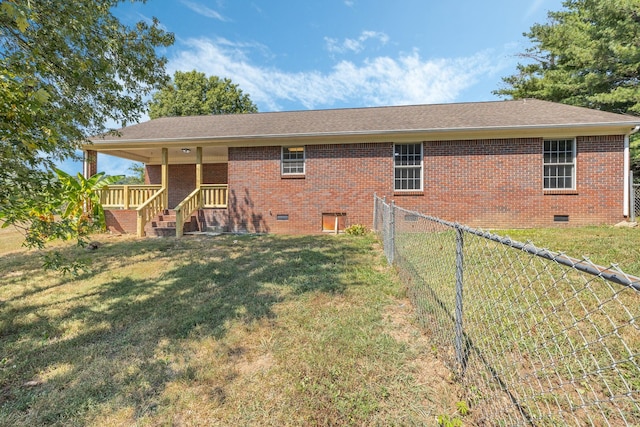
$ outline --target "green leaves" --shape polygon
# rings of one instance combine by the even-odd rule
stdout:
[[[0,3],[0,17],[5,19],[15,25],[15,26],[20,32],[24,33],[27,29],[29,27],[29,23],[25,12],[12,1],[6,1],[6,0]]]
[[[68,193],[54,169],[56,163],[76,156],[76,150],[90,137],[109,131],[105,123],[114,122],[121,126],[137,121],[146,108],[146,97],[169,80],[165,72],[166,59],[156,54],[156,48],[172,45],[174,34],[164,32],[155,18],[151,23],[141,22],[132,27],[123,24],[110,12],[119,0],[1,0],[0,5],[0,221],[27,229],[33,226],[33,233],[27,232],[29,245],[41,247],[50,236],[77,236],[78,227],[50,221],[51,215],[63,202]],[[98,182],[80,182],[82,188],[91,187]]]
[[[70,175],[60,169],[56,169],[56,173],[62,186],[62,198],[64,208],[62,212],[62,217],[66,219],[72,219],[76,225],[76,231],[79,235],[83,235],[96,228],[101,230],[105,228],[105,220],[104,211],[100,202],[100,191],[103,187],[113,184],[122,178],[122,176],[105,176],[104,172],[98,173],[89,178],[85,178],[82,174],[78,173],[76,177]]]
[[[519,56],[526,62],[518,65],[518,73],[502,79],[506,86],[493,92],[498,95],[509,96],[516,99],[530,97],[599,109],[614,112],[640,115],[640,0],[568,0],[563,3],[564,10],[548,13],[548,23],[533,25],[525,35],[534,44]]]
[[[203,73],[194,70],[189,72],[176,71],[173,80],[161,88],[158,92],[154,93],[152,100],[149,104],[149,114],[151,118],[170,116],[188,116],[218,114],[257,113],[257,108],[246,94],[228,78],[222,79],[216,76],[208,77]]]

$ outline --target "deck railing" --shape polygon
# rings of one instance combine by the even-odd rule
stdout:
[[[202,207],[207,208],[226,208],[228,200],[228,184],[202,184],[200,188],[202,196]]]
[[[175,208],[176,218],[176,237],[180,237],[183,235],[184,223],[185,218],[189,217],[192,213],[198,209],[205,208],[227,208],[228,188],[227,184],[202,184],[200,188],[195,190],[191,193]]]
[[[160,188],[155,194],[144,203],[136,209],[137,213],[137,237],[144,237],[144,228],[146,224],[158,214],[158,213],[167,208],[165,205],[166,196],[165,198],[166,188]]]
[[[134,209],[139,207],[152,197],[154,196],[156,192],[163,187],[160,185],[109,185],[100,190],[100,200],[104,209]]]

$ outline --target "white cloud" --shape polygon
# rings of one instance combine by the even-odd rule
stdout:
[[[394,58],[387,56],[373,57],[358,63],[346,60],[337,63],[328,71],[287,72],[276,68],[257,65],[251,61],[250,56],[241,45],[235,45],[227,40],[215,40],[201,38],[185,40],[186,48],[170,61],[168,71],[196,69],[210,75],[216,75],[230,78],[246,92],[262,111],[281,110],[283,103],[297,104],[305,108],[326,108],[338,105],[369,106],[454,102],[462,92],[472,86],[480,79],[496,72],[497,65],[492,61],[495,56],[488,52],[482,52],[469,57],[432,59],[423,59],[417,50],[407,53],[400,53]]]
[[[364,49],[364,43],[368,40],[372,39],[377,40],[384,46],[389,40],[389,38],[387,34],[381,32],[369,31],[363,31],[357,39],[352,39],[346,38],[341,42],[338,40],[333,38],[325,37],[325,41],[327,46],[327,50],[333,53],[350,53],[348,52],[359,53]]]
[[[347,7],[353,7],[355,3],[355,1],[351,0],[345,0],[344,2]]]
[[[181,4],[182,3],[197,14],[210,18],[216,19],[220,21],[227,21],[229,20],[216,11],[198,3],[185,0],[181,0]]]

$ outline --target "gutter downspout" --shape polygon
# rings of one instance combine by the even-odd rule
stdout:
[[[623,216],[629,218],[630,210],[629,212],[630,206],[629,206],[631,186],[630,179],[630,147],[629,136],[639,131],[640,131],[640,125],[638,125],[627,135],[625,135],[624,140],[624,150],[623,154],[624,158],[623,173],[624,186],[623,199]]]

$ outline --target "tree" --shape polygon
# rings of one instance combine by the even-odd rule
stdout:
[[[637,133],[632,136],[630,144],[631,164],[631,168],[634,172],[634,181],[636,184],[640,184],[640,137]]]
[[[531,97],[614,112],[640,115],[640,37],[640,0],[566,0],[563,4],[564,10],[548,13],[548,22],[544,24],[534,24],[526,35],[534,45],[520,55],[528,63],[517,65],[518,74],[503,78],[507,86],[493,92],[498,95],[509,96],[517,99]]]
[[[145,110],[145,98],[155,89],[166,83],[165,58],[156,56],[155,47],[172,45],[174,39],[173,34],[163,31],[155,19],[150,23],[140,22],[133,28],[122,25],[111,11],[122,0],[5,0],[0,3],[0,220],[5,225],[14,224],[28,229],[37,225],[41,218],[46,218],[63,193],[63,187],[54,172],[54,163],[74,156],[75,150],[91,136],[108,131],[105,124],[110,120],[121,126],[137,121]],[[41,245],[43,240],[34,239],[30,244]],[[54,223],[47,228],[56,235]]]
[[[91,177],[86,178],[80,173],[75,177],[57,168],[56,173],[62,186],[63,198],[63,203],[61,211],[63,218],[70,219],[75,226],[75,233],[80,236],[86,235],[95,229],[102,230],[106,229],[106,224],[104,210],[100,202],[100,190],[104,187],[115,183],[123,177],[121,176],[105,176],[104,172],[97,173]]]
[[[640,115],[640,0],[566,0],[563,4],[564,10],[548,13],[548,22],[544,24],[535,24],[524,34],[534,44],[519,56],[527,62],[517,66],[518,73],[502,79],[506,86],[493,92],[497,95],[511,97],[515,99],[530,98],[542,99],[618,113]],[[632,165],[640,175],[640,144],[636,134],[632,139]]]
[[[139,163],[134,163],[126,170],[130,171],[133,175],[120,176],[118,180],[113,184],[122,185],[128,185],[145,184],[145,168],[143,164]]]
[[[204,73],[195,70],[187,72],[176,71],[172,81],[167,84],[154,94],[149,105],[149,114],[152,119],[167,116],[180,116],[222,114],[253,113],[257,112],[257,107],[241,89],[228,78],[222,79],[216,76],[207,77]]]

